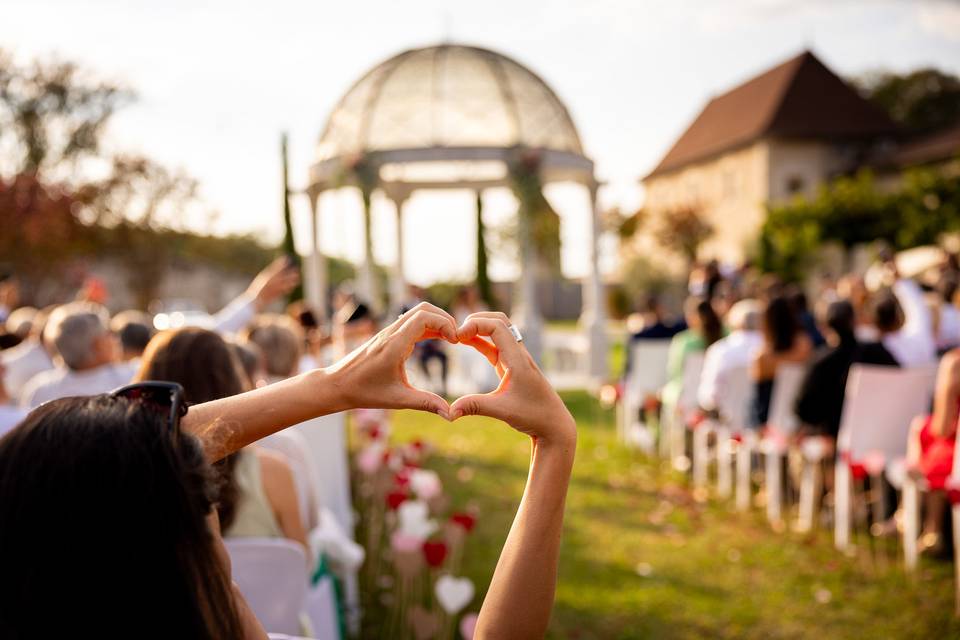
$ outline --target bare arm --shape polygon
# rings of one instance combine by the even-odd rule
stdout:
[[[299,498],[293,472],[286,460],[281,454],[255,447],[256,452],[261,468],[261,477],[264,490],[284,537],[300,543],[309,556],[310,552],[304,527],[300,513]]]
[[[942,437],[949,436],[955,432],[960,411],[960,348],[949,352],[943,357],[938,371],[934,396],[934,404],[931,425],[931,430],[935,436]]]
[[[475,346],[497,367],[502,382],[495,392],[459,398],[451,408],[451,419],[465,415],[485,415],[502,420],[531,437],[533,450],[527,484],[517,513],[503,548],[479,616],[475,637],[479,639],[522,639],[542,637],[546,632],[554,601],[565,498],[570,480],[576,445],[576,428],[574,420],[527,352],[511,335],[506,317],[497,313],[479,313],[469,317],[459,331],[460,341]],[[487,342],[483,336],[492,337],[494,345]]]

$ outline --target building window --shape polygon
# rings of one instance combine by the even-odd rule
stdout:
[[[791,196],[799,194],[803,192],[805,187],[805,182],[803,178],[799,176],[792,176],[787,179],[786,186],[786,193]]]

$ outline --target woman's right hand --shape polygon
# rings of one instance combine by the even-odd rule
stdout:
[[[497,312],[480,312],[469,315],[457,332],[459,342],[473,347],[480,351],[497,370],[500,380],[498,388],[491,393],[462,396],[452,404],[450,416],[451,421],[466,415],[483,415],[501,420],[534,439],[539,444],[558,444],[572,452],[576,441],[576,427],[574,419],[522,343],[517,341],[510,330],[510,320],[505,314]]]

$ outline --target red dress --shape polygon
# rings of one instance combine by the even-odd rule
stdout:
[[[920,441],[921,453],[919,465],[926,478],[931,490],[944,490],[946,481],[952,472],[956,439],[956,432],[948,437],[941,437],[934,435],[931,429],[932,417],[928,415],[920,432]]]

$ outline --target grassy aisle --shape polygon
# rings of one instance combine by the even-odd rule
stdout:
[[[952,616],[953,584],[950,564],[924,564],[916,581],[908,581],[894,559],[880,567],[865,550],[856,558],[846,558],[835,552],[826,533],[814,538],[772,533],[758,513],[737,516],[725,504],[697,504],[681,481],[621,449],[615,442],[612,413],[601,410],[586,394],[574,393],[563,396],[578,420],[580,437],[574,478],[569,495],[558,591],[551,638],[648,638],[915,638],[960,636],[960,625]],[[400,412],[395,415],[394,442],[401,442],[420,437],[437,447],[429,466],[439,472],[456,505],[477,504],[481,514],[476,530],[467,543],[464,571],[478,585],[478,607],[523,489],[529,452],[526,439],[491,419],[469,418],[450,424],[422,413]]]

